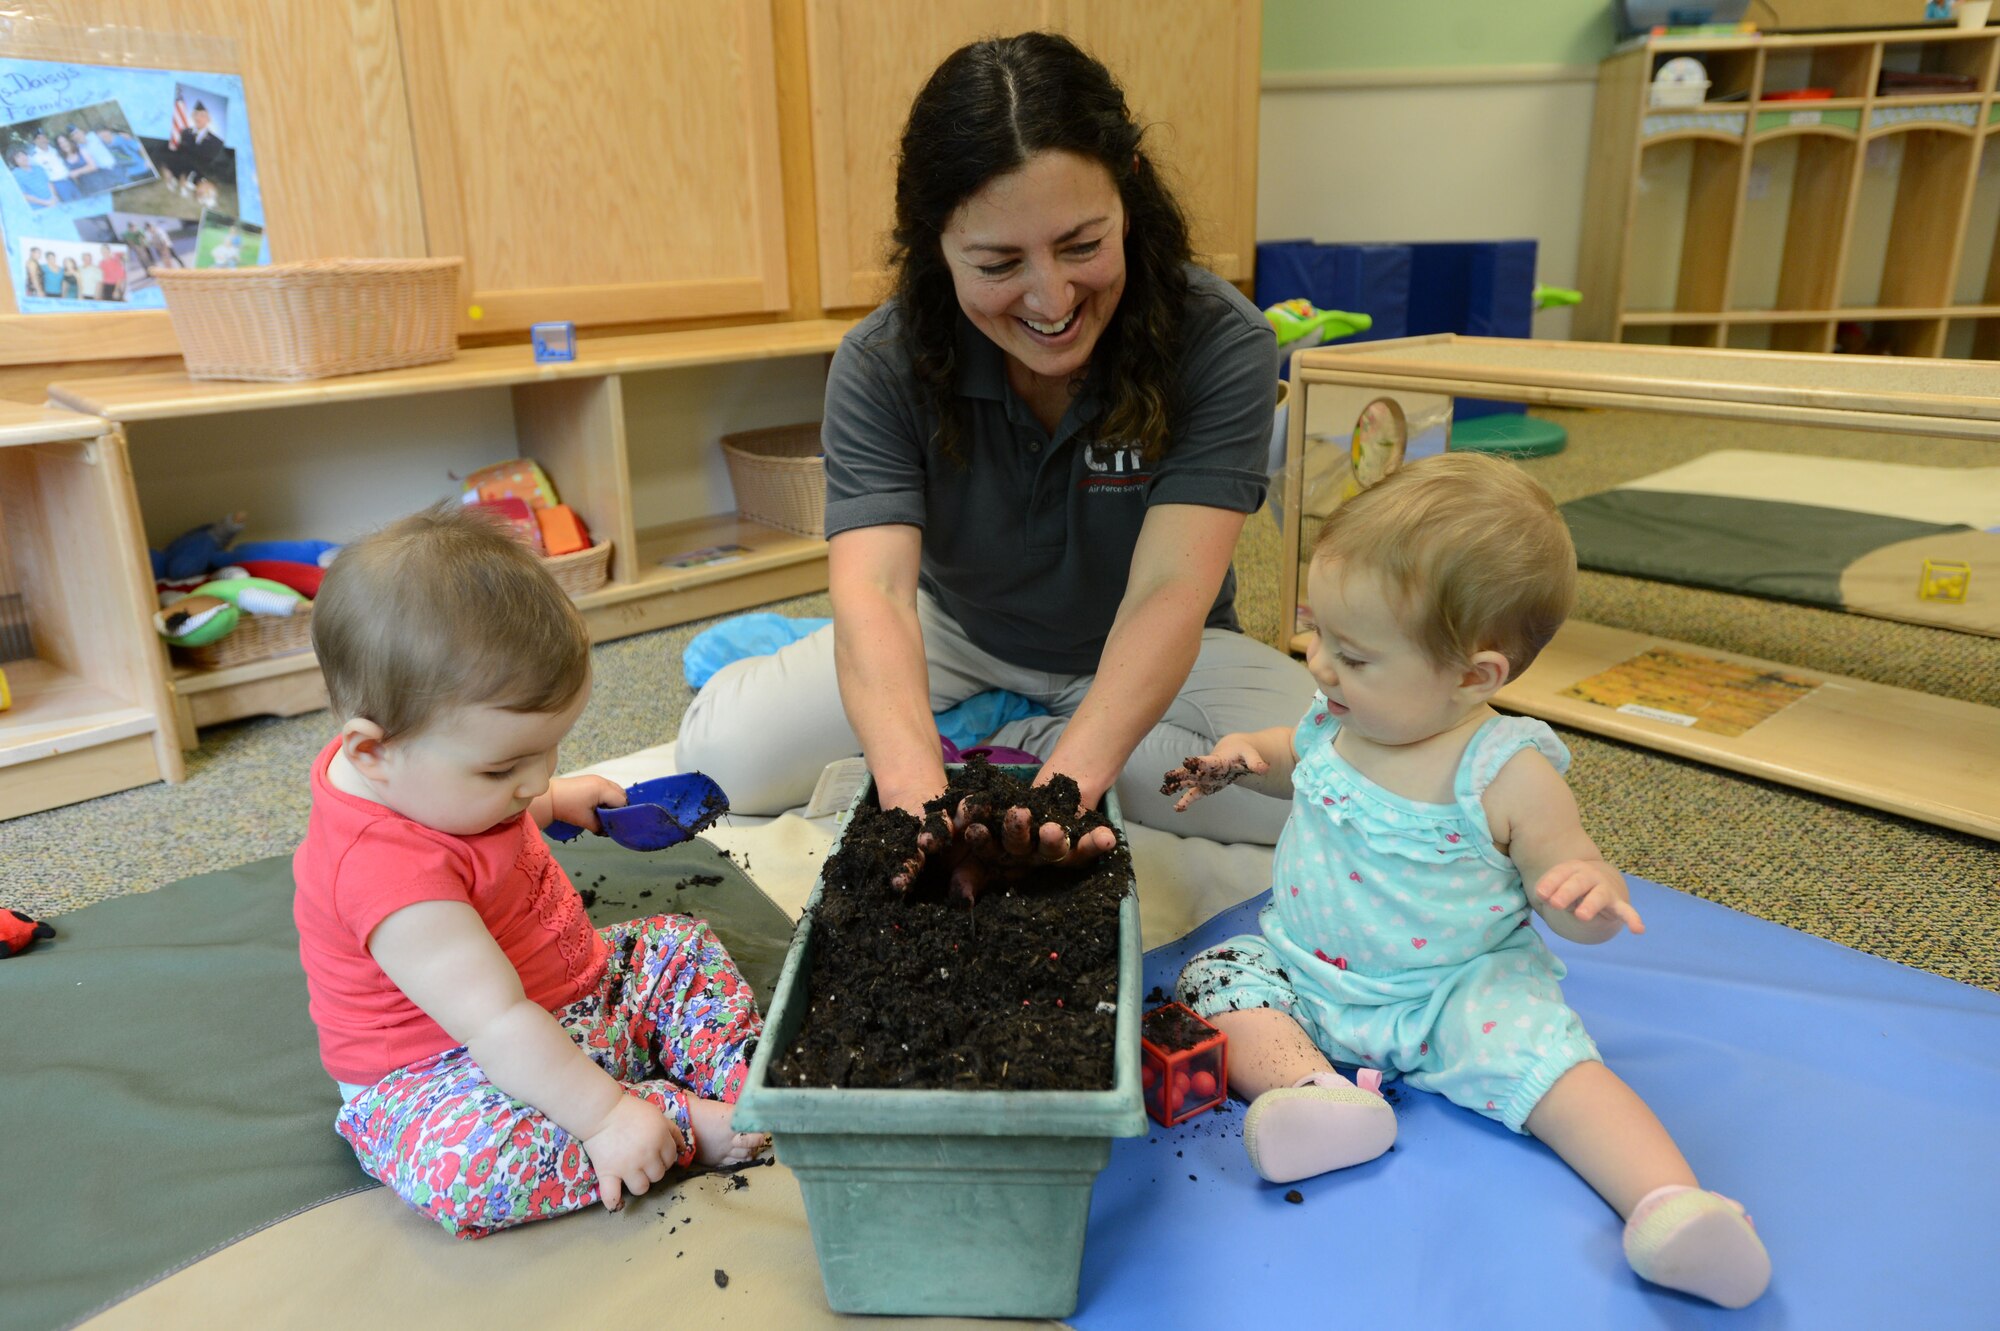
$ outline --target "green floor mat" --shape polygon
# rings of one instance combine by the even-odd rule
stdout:
[[[57,937],[0,964],[0,1121],[9,1154],[0,1205],[0,1328],[67,1326],[220,1246],[333,1197],[373,1185],[331,1127],[338,1095],[319,1062],[293,924],[290,857],[277,857],[89,907],[56,919]],[[553,849],[602,925],[645,914],[688,913],[707,919],[731,951],[764,1007],[792,932],[789,919],[711,843],[699,840],[644,856],[589,838]]]

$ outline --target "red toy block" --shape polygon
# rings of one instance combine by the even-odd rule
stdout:
[[[1146,1112],[1163,1127],[1172,1127],[1222,1104],[1228,1093],[1226,1075],[1226,1036],[1182,1004],[1169,1002],[1146,1013],[1142,1020],[1141,1071]]]
[[[533,514],[538,522],[546,556],[554,557],[587,549],[592,545],[589,534],[582,521],[567,504],[535,509]]]

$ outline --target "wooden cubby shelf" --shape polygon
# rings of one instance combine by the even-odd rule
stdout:
[[[162,544],[185,528],[154,515],[173,508],[153,493],[174,463],[149,464],[153,448],[168,456],[207,429],[302,441],[296,458],[272,460],[264,450],[203,449],[200,456],[222,476],[266,468],[296,490],[349,488],[361,494],[350,530],[283,533],[343,539],[439,496],[435,490],[412,494],[404,473],[368,479],[394,453],[420,484],[435,486],[458,466],[515,455],[537,459],[598,538],[612,541],[609,582],[576,598],[598,642],[825,589],[825,543],[720,512],[682,513],[715,493],[702,474],[718,465],[713,457],[659,457],[689,451],[688,435],[710,450],[721,430],[767,424],[756,378],[695,402],[675,372],[711,372],[784,358],[828,358],[852,323],[814,320],[581,340],[574,361],[537,364],[524,344],[470,349],[448,362],[389,372],[283,384],[193,381],[178,373],[62,381],[49,386],[51,401],[76,412],[45,412],[135,463],[125,488],[132,519],[114,554],[145,598],[132,612],[144,674],[155,681],[179,779],[179,749],[193,746],[201,726],[261,714],[292,715],[325,705],[324,686],[310,650],[210,671],[174,664],[145,621],[152,601],[146,546]],[[25,745],[30,716],[44,732],[65,707],[101,726],[136,726],[129,699],[28,672],[32,710],[9,713]],[[723,562],[678,569],[663,560],[714,545],[745,547]],[[401,458],[426,449],[424,430],[436,421],[435,458]],[[679,443],[658,444],[662,417],[676,423]],[[0,767],[8,761],[9,729],[0,721]],[[635,459],[643,456],[657,474],[635,478]],[[393,437],[387,446],[371,442],[378,428]],[[698,425],[711,414],[722,423],[712,431]]]
[[[1579,281],[1585,296],[1574,327],[1582,339],[1662,345],[2000,358],[2000,326],[1989,322],[2000,299],[2000,253],[1984,155],[1998,149],[2000,30],[1925,29],[1921,31],[1640,39],[1600,66]],[[1651,106],[1651,78],[1662,62],[1691,55],[1708,68],[1710,101],[1691,107]],[[1957,88],[1916,81],[1954,79]]]
[[[152,585],[129,554],[137,542],[138,522],[123,443],[107,421],[59,410],[0,401],[0,586],[24,611],[33,655],[2,662],[12,703],[0,715],[0,819],[184,775],[180,747],[172,735],[171,701],[161,668],[164,656],[146,618],[152,606]]]

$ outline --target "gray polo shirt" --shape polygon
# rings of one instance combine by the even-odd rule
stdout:
[[[1007,385],[1003,352],[960,315],[959,395],[967,411],[962,464],[946,457],[935,442],[937,414],[928,408],[902,343],[903,323],[894,300],[878,308],[844,338],[829,372],[822,430],[827,475],[826,534],[895,523],[923,528],[920,582],[983,650],[1022,667],[1064,674],[1093,673],[1121,600],[1145,510],[1155,504],[1198,504],[1251,514],[1263,504],[1276,387],[1277,355],[1273,330],[1260,311],[1227,282],[1190,266],[1182,368],[1184,387],[1181,417],[1163,455],[1155,465],[1093,432],[1102,404],[1090,393],[1078,396],[1051,436]],[[1205,623],[1236,630],[1233,569],[1226,576]]]

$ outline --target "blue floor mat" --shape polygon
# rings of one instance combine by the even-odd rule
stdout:
[[[1547,1148],[1432,1095],[1397,1087],[1399,1144],[1374,1163],[1296,1185],[1302,1203],[1256,1177],[1241,1149],[1241,1102],[1173,1129],[1118,1142],[1094,1192],[1078,1312],[1068,1321],[1080,1331],[1369,1323],[1387,1314],[1399,1328],[1779,1328],[1996,1328],[2000,1314],[2000,995],[1876,958],[1637,879],[1631,885],[1650,932],[1590,949],[1550,938],[1571,969],[1563,988],[1610,1063],[1657,1110],[1706,1185],[1746,1203],[1774,1259],[1773,1286],[1756,1306],[1734,1313],[1642,1283],[1623,1263],[1617,1217]],[[1253,931],[1261,897],[1148,954],[1145,983],[1169,987],[1187,956],[1232,934]]]

